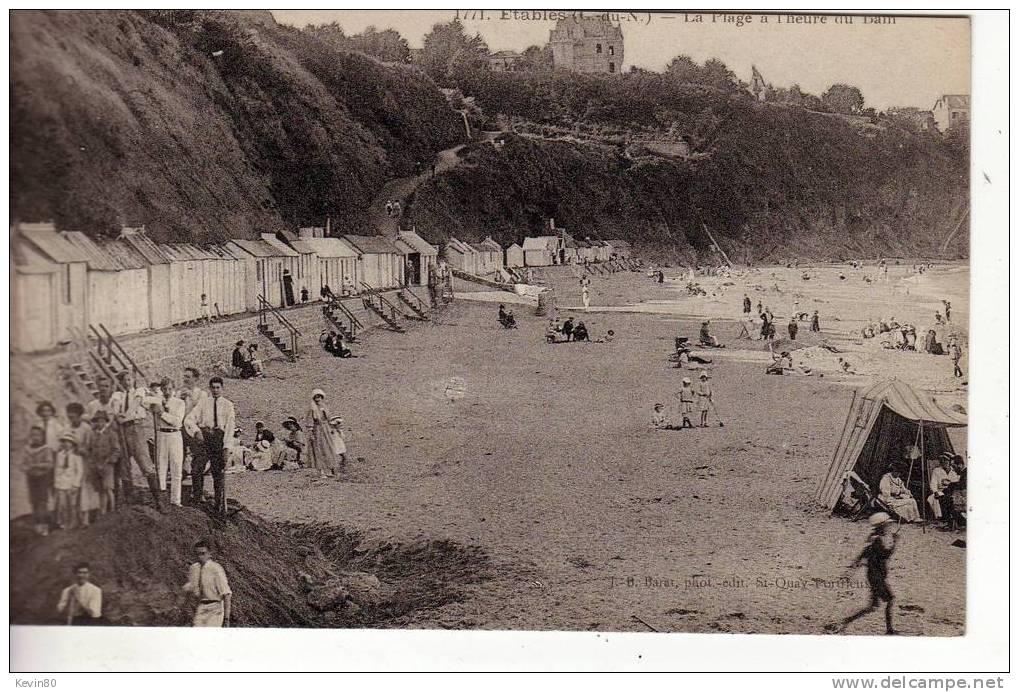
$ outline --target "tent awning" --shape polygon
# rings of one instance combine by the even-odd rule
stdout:
[[[898,380],[891,380],[878,383],[859,394],[862,398],[881,402],[904,418],[918,422],[949,427],[960,427],[968,425],[968,419],[966,414],[943,406],[930,394],[915,389]]]

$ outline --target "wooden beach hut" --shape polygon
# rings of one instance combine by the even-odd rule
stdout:
[[[360,281],[375,289],[387,289],[403,285],[404,256],[391,241],[381,236],[347,235],[342,236],[344,240],[358,251]]]
[[[509,268],[520,268],[524,266],[524,252],[520,244],[514,242],[505,249],[505,266]]]
[[[449,265],[454,269],[458,269],[464,272],[475,275],[479,274],[480,258],[476,249],[468,244],[454,237],[450,237],[444,247],[443,252],[444,257]]]
[[[255,312],[259,311],[259,296],[263,297],[270,305],[278,307],[283,305],[283,285],[284,255],[280,254],[279,250],[262,240],[234,239],[226,242],[225,247],[232,252],[241,253],[247,267],[247,275],[246,304],[249,311]]]
[[[299,257],[295,274],[295,288],[299,297],[302,289],[307,289],[309,296],[309,300],[317,300],[321,283],[319,275],[319,260],[314,249],[303,241],[298,234],[288,230],[281,230],[276,232],[276,238],[298,253]]]
[[[47,349],[72,340],[72,331],[84,329],[87,323],[87,297],[88,291],[87,256],[81,251],[58,234],[52,223],[29,224],[19,223],[11,228],[11,249],[16,271],[12,272],[11,301],[14,324],[11,342],[20,351],[28,352]]]
[[[312,300],[318,300],[323,286],[328,286],[335,295],[360,292],[360,275],[358,269],[359,252],[341,238],[303,236],[298,240],[314,251],[318,266],[317,271],[318,283],[312,290]]]
[[[399,249],[404,256],[404,280],[406,285],[413,286],[427,286],[429,274],[437,265],[438,253],[438,248],[430,244],[415,232],[411,231],[400,231],[393,244]]]
[[[557,259],[557,251],[559,244],[559,238],[552,236],[541,236],[537,237],[525,237],[522,247],[524,253],[525,265],[530,267],[541,266],[550,266],[558,263]]]
[[[276,255],[280,258],[280,263],[282,267],[281,278],[281,286],[283,305],[293,305],[299,302],[300,291],[301,261],[301,255],[286,243],[278,239],[274,233],[262,233],[260,239],[276,251]]]
[[[208,269],[206,265],[216,259],[215,255],[185,242],[159,245],[159,249],[170,258],[170,319],[173,324],[180,324],[200,319],[204,316],[201,304],[201,297],[203,293],[207,295],[210,312],[215,312],[206,287]]]
[[[73,231],[60,233],[66,240],[87,256],[88,296],[86,318],[88,324],[104,325],[111,334],[116,335],[139,332],[149,327],[147,299],[138,299],[148,294],[148,276],[146,264],[135,256],[130,256],[125,250],[119,258],[107,248],[112,243],[98,244],[82,232]]]
[[[146,233],[144,227],[123,227],[119,240],[134,250],[145,262],[148,275],[148,300],[149,326],[155,330],[171,325],[170,306],[170,259]]]
[[[205,291],[208,297],[211,312],[213,316],[221,316],[245,312],[248,308],[246,299],[247,269],[245,258],[239,253],[232,251],[224,245],[211,245],[202,249],[216,258],[206,262],[206,272]]]

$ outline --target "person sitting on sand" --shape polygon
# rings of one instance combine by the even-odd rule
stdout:
[[[585,341],[589,342],[591,341],[589,333],[583,321],[580,321],[574,329],[572,337],[574,342]]]
[[[568,342],[572,340],[572,336],[574,329],[574,325],[572,317],[569,317],[563,324],[560,330],[564,337],[564,341]]]
[[[244,350],[245,343],[242,339],[235,343],[235,347],[232,352],[231,361],[231,366],[234,370],[233,374],[236,377],[244,376],[242,374],[245,363],[245,355]]]
[[[299,466],[303,467],[302,454],[304,450],[306,442],[304,433],[301,426],[295,417],[289,416],[282,424],[283,428],[289,432],[283,443],[289,452],[288,458],[292,460]]]
[[[784,375],[793,371],[793,363],[790,351],[783,351],[777,358],[772,352],[773,362],[766,369],[766,374],[779,375]]]
[[[504,304],[500,304],[498,312],[498,321],[504,328],[511,329],[516,327],[515,315],[511,312],[507,311]]]
[[[693,408],[696,395],[689,378],[683,378],[681,390],[676,396],[680,399],[682,420],[681,428],[693,428],[690,418],[693,412]]]
[[[651,426],[653,429],[664,430],[669,430],[678,429],[677,426],[673,425],[666,413],[664,411],[664,406],[660,403],[656,403],[654,406],[654,411],[652,415]]]
[[[935,329],[929,329],[928,333],[925,339],[924,350],[926,353],[934,355],[944,355],[945,353],[943,346],[937,339],[937,335]]]
[[[725,348],[718,341],[710,332],[710,320],[706,320],[702,322],[700,329],[699,336],[700,344],[706,346],[714,348]]]
[[[893,465],[882,477],[879,483],[879,499],[881,503],[905,522],[916,522],[920,520],[920,516],[917,503],[902,478],[901,471],[899,465]]]
[[[689,365],[691,350],[688,337],[675,337],[675,350],[674,359],[676,363],[675,368],[679,369],[683,368],[683,364],[684,360]]]
[[[545,332],[545,338],[548,343],[554,343],[558,342],[559,336],[561,329],[556,319],[550,319]]]
[[[263,364],[261,360],[258,356],[258,343],[252,343],[248,345],[247,352],[247,362],[249,363],[253,373],[252,377],[260,377],[264,376]]]

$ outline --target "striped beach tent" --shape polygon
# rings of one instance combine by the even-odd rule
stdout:
[[[872,489],[876,489],[881,477],[888,469],[891,462],[901,461],[912,447],[916,446],[920,453],[919,463],[912,475],[909,484],[922,508],[928,474],[942,453],[955,453],[947,428],[968,426],[967,414],[958,407],[950,407],[938,402],[935,397],[898,380],[886,380],[855,393],[843,430],[830,463],[816,490],[815,501],[829,509],[835,509],[850,473],[854,473]]]

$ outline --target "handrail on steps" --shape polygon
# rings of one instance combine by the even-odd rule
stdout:
[[[351,324],[350,326],[363,330],[364,326],[350,310],[344,305],[340,299],[334,297],[334,299],[328,302],[329,306],[339,308],[341,311]]]
[[[260,308],[260,313],[271,312],[283,324],[292,332],[296,335],[302,335],[302,332],[287,319],[278,309],[269,303],[263,295],[259,295],[257,296]]]

